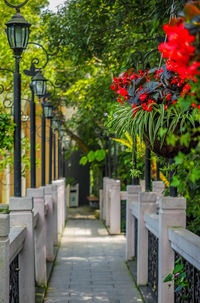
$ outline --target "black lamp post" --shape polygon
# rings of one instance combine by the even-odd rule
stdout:
[[[52,182],[52,134],[53,136],[52,127],[53,110],[53,105],[49,102],[45,102],[43,105],[44,114],[45,118],[49,119],[50,120],[49,135],[49,184],[53,183]]]
[[[52,125],[54,130],[54,180],[56,180],[56,131],[58,131],[59,127],[59,120],[57,116],[55,114],[54,117],[52,121]]]
[[[62,147],[62,139],[64,136],[65,132],[63,128],[60,128],[59,132],[58,147],[58,178],[62,177],[63,173],[62,175],[63,162],[62,164],[63,160]]]
[[[47,97],[46,90],[47,84],[47,80],[42,74],[40,70],[36,75],[32,77],[32,84],[35,95],[41,100],[42,98],[42,122],[41,135],[42,141],[41,139],[42,147],[42,152],[41,150],[42,156],[41,154],[42,162],[42,170],[41,172],[42,186],[45,186],[46,182],[45,162],[46,160],[45,153],[46,149],[45,147],[46,135],[45,131],[46,131],[45,109],[44,111],[45,98]]]
[[[14,84],[14,121],[15,125],[14,140],[14,196],[21,197],[21,76],[19,68],[19,64],[22,52],[26,49],[29,40],[30,28],[31,24],[27,22],[24,18],[20,13],[20,8],[28,2],[27,0],[20,5],[12,5],[5,0],[4,1],[8,6],[16,9],[17,11],[15,15],[6,23],[7,28],[6,31],[9,44],[14,53],[15,61]]]
[[[145,191],[151,191],[151,152],[149,148],[147,147],[146,146],[145,157]]]
[[[30,42],[27,44],[32,45],[34,45],[42,49],[46,57],[46,61],[41,65],[43,66],[38,67],[36,66],[40,63],[40,59],[35,57],[32,59],[30,69],[28,70],[24,70],[24,72],[27,76],[31,76],[31,81],[30,86],[31,92],[30,113],[30,125],[31,149],[30,147],[31,153],[31,187],[34,188],[36,187],[36,165],[35,144],[35,108],[34,95],[36,94],[39,98],[40,100],[44,95],[45,97],[46,93],[47,79],[42,75],[41,71],[45,68],[49,61],[50,56],[54,56],[58,53],[59,49],[58,45],[56,44],[50,44],[48,50],[46,50],[43,46],[38,43],[34,42]],[[52,52],[54,46],[58,47],[56,52]]]

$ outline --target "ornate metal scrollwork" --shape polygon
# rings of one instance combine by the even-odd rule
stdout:
[[[4,91],[4,87],[1,83],[0,85],[0,93],[1,95]]]
[[[148,232],[148,285],[151,291],[155,296],[157,299],[158,295],[158,239],[154,234],[149,231]]]
[[[41,44],[34,42],[30,42],[27,44],[32,45],[34,45],[42,49],[46,57],[46,61],[45,62],[42,66],[38,66],[40,63],[40,59],[35,57],[35,58],[32,59],[30,69],[28,70],[24,70],[24,73],[29,76],[33,76],[32,77],[36,75],[38,71],[44,69],[48,63],[51,56],[55,56],[59,51],[59,44],[57,44],[53,43],[48,46],[48,50],[45,49]]]
[[[126,231],[126,200],[122,200],[124,201],[121,201],[121,232],[125,233]]]
[[[135,230],[134,240],[135,252],[135,256],[137,262],[137,255],[138,241],[138,220],[135,216],[135,226],[134,224]]]
[[[184,265],[183,269],[186,274],[186,279],[188,282],[188,286],[183,287],[180,291],[175,292],[174,297],[174,302],[179,303],[199,303],[200,301],[200,271],[199,271],[191,264],[177,253],[176,251],[175,253],[175,261],[179,259],[181,257],[180,262]]]
[[[10,263],[10,282],[9,299],[9,303],[19,303],[19,266],[18,255],[17,255],[14,260]]]
[[[16,5],[11,4],[6,0],[3,1],[7,4],[6,5],[12,8],[14,8],[18,10],[19,9],[25,5],[29,0],[25,0],[23,3]]]

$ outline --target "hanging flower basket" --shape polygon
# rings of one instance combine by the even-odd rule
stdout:
[[[200,105],[200,91],[198,82],[200,81],[200,56],[198,51],[200,34],[200,10],[194,5],[186,5],[185,14],[186,22],[182,17],[178,19],[173,19],[169,25],[165,25],[164,29],[167,35],[168,40],[160,45],[159,49],[162,53],[164,57],[168,59],[166,63],[160,69],[149,69],[135,73],[133,69],[129,69],[114,79],[111,89],[118,95],[117,100],[121,105],[125,105],[115,113],[115,117],[111,123],[118,130],[127,130],[133,134],[137,133],[144,141],[147,146],[157,154],[169,158],[173,158],[180,151],[184,153],[189,153],[191,148],[195,148],[198,142],[196,138],[199,133],[193,131],[199,126],[199,122],[195,117],[199,115]],[[191,130],[190,137],[185,138],[189,128]],[[174,136],[174,142],[170,142],[169,136]],[[133,108],[130,113],[130,106]]]

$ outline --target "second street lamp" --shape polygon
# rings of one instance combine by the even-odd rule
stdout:
[[[48,101],[43,104],[43,108],[45,117],[46,118],[50,120],[49,135],[49,184],[53,183],[52,182],[52,134],[52,126],[53,110],[53,105]]]
[[[59,125],[59,120],[57,116],[56,115],[55,113],[52,121],[52,125],[54,130],[54,180],[56,180],[56,131],[58,131]]]
[[[32,83],[35,95],[40,99],[44,97],[46,94],[47,83],[47,79],[45,78],[41,72],[40,70],[33,78],[32,76]]]
[[[44,109],[45,99],[47,95],[46,93],[47,81],[47,80],[42,74],[40,70],[36,75],[32,77],[32,84],[35,95],[38,96],[39,99],[42,99],[42,103],[41,101],[42,107],[42,123],[41,134],[42,140],[41,138],[42,148],[41,156],[42,160],[42,168],[41,172],[42,186],[45,186],[45,159],[46,161],[45,152],[45,147],[46,135],[45,131],[46,129],[46,125]]]
[[[19,8],[26,4],[26,1],[20,5],[11,5],[5,0],[4,1],[9,7],[16,8],[17,12],[6,24],[7,28],[6,31],[9,44],[14,53],[15,59],[14,85],[14,121],[15,125],[14,140],[14,196],[21,197],[21,77],[19,69],[19,64],[21,55],[23,51],[27,46],[29,38],[31,24],[27,22],[21,14]]]

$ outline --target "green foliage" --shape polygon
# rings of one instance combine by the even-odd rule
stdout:
[[[166,112],[164,109],[164,104],[155,104],[152,112],[144,111],[143,110],[137,111],[134,117],[131,108],[127,103],[122,106],[115,107],[117,108],[114,115],[110,119],[108,125],[112,130],[117,132],[119,136],[123,134],[123,132],[127,131],[133,136],[135,133],[139,135],[140,138],[148,137],[152,148],[154,145],[155,139],[158,140],[159,138],[161,147],[166,139],[167,138],[169,144],[175,145],[178,137],[174,135],[175,130],[179,127],[180,135],[185,130],[188,123],[194,125],[194,122],[192,114],[188,112],[181,112],[174,106],[170,107]],[[183,134],[180,138],[180,142],[189,144],[187,140],[189,138],[188,134]],[[141,105],[136,108],[141,108]]]
[[[175,176],[173,178],[172,186],[177,186],[179,194],[185,197],[187,202],[187,228],[196,234],[200,235],[200,180],[200,150],[197,145],[197,148],[192,150],[189,155],[184,155],[183,153],[179,152],[178,156],[175,157],[175,161],[174,168],[176,172]]]
[[[0,150],[3,150],[10,151],[13,145],[13,142],[14,124],[11,119],[11,116],[8,114],[6,112],[2,105],[0,103]]]
[[[97,161],[95,162],[101,162],[105,159],[106,153],[106,151],[102,149],[101,150],[91,151],[90,150],[88,154],[86,155],[88,156],[84,156],[81,158],[79,163],[84,166],[85,165],[89,162],[89,163]]]
[[[178,292],[182,290],[183,288],[188,287],[188,282],[186,278],[186,274],[183,263],[181,262],[182,260],[181,256],[179,259],[175,261],[175,266],[173,271],[167,275],[163,281],[164,283],[168,283],[168,286],[171,287],[171,283],[168,282],[174,282],[175,290],[175,292]],[[182,299],[184,299],[183,297]]]

